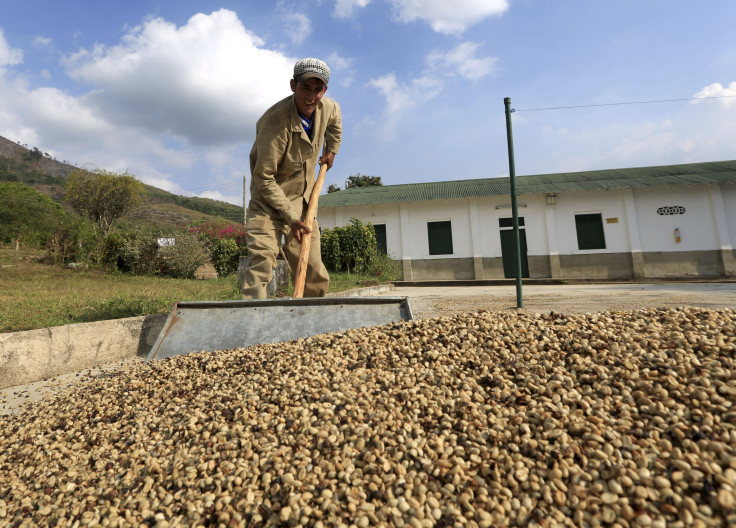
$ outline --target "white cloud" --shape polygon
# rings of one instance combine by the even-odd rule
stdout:
[[[299,45],[303,43],[305,39],[310,36],[312,31],[310,19],[305,15],[301,13],[287,12],[284,15],[284,30],[293,44]]]
[[[91,137],[104,137],[114,130],[109,125],[99,118],[78,99],[68,95],[58,89],[46,87],[31,89],[23,78],[10,78],[0,75],[0,92],[3,96],[0,100],[0,135],[15,140],[19,140],[47,151],[48,146],[37,144],[42,136],[47,144],[60,149]]]
[[[47,46],[51,44],[52,40],[50,37],[44,37],[38,36],[33,40],[33,44],[38,47],[43,47]]]
[[[73,164],[130,172],[143,181],[172,192],[202,195],[237,203],[242,200],[242,174],[248,171],[248,152],[255,133],[255,122],[266,108],[290,93],[289,82],[294,60],[280,52],[266,49],[262,40],[245,28],[232,11],[221,10],[208,15],[198,14],[179,27],[160,18],[149,18],[138,26],[130,28],[116,45],[83,49],[65,58],[63,64],[83,94],[76,95],[48,86],[34,87],[20,74],[12,74],[1,66],[22,63],[23,51],[11,48],[0,34],[0,135],[39,148]],[[185,182],[194,173],[202,183],[193,194]]]
[[[338,70],[343,70],[348,68],[351,66],[352,60],[341,56],[338,53],[334,52],[327,57],[327,63],[331,69]]]
[[[712,99],[684,105],[672,111],[668,117],[658,120],[650,119],[634,114],[619,117],[602,109],[590,110],[589,117],[579,118],[570,113],[570,118],[576,118],[575,126],[568,128],[564,124],[568,119],[545,113],[528,113],[526,122],[519,128],[520,135],[527,144],[534,145],[534,156],[525,159],[517,147],[517,162],[526,165],[524,173],[537,173],[614,168],[730,160],[734,159],[733,140],[736,135],[736,105],[724,109],[722,100]],[[554,121],[562,126],[546,125]]]
[[[430,54],[427,59],[431,68],[435,70],[450,69],[456,72],[463,77],[470,80],[477,80],[494,73],[497,58],[493,57],[478,58],[475,56],[480,44],[469,42],[465,42],[458,45],[448,52],[444,53],[435,51]]]
[[[723,98],[722,101],[723,105],[727,108],[736,103],[736,82],[732,82],[726,87],[725,87],[719,83],[712,83],[693,96],[695,99],[716,98]],[[695,100],[694,103],[699,103],[700,101]]]
[[[69,57],[66,62],[71,76],[81,82],[89,83],[93,88],[85,97],[85,101],[106,119],[114,123],[144,129],[157,134],[169,134],[197,145],[209,145],[253,141],[254,128],[243,123],[254,123],[264,110],[274,103],[274,93],[288,94],[288,85],[294,60],[278,52],[263,48],[263,41],[244,27],[234,12],[222,9],[209,15],[198,14],[190,18],[186,25],[179,27],[160,18],[151,18],[124,36],[120,44],[112,47],[98,46],[91,50],[83,50]]]
[[[336,0],[336,3],[334,12],[335,16],[342,18],[347,18],[351,16],[356,8],[362,8],[368,5],[372,0]]]
[[[509,7],[509,0],[390,0],[393,5],[395,18],[401,22],[408,23],[420,20],[428,23],[433,30],[439,33],[457,35],[462,33],[469,27],[491,16],[503,14]]]
[[[327,57],[326,61],[332,72],[339,72],[336,77],[333,73],[331,76],[333,79],[337,77],[339,84],[344,87],[349,87],[352,83],[354,79],[355,73],[354,69],[351,68],[352,64],[352,59],[340,56],[338,53],[334,52]]]
[[[472,42],[464,42],[445,53],[436,51],[429,54],[426,59],[428,67],[421,76],[406,83],[401,83],[393,72],[369,81],[368,85],[378,90],[385,100],[385,107],[380,121],[367,120],[374,127],[378,137],[387,140],[395,136],[397,126],[414,108],[427,102],[439,94],[444,88],[443,77],[457,74],[471,80],[477,80],[493,73],[497,58],[477,58],[475,55],[480,45]]]
[[[426,76],[415,79],[406,84],[400,84],[393,72],[369,81],[369,86],[378,90],[380,94],[384,96],[386,105],[381,120],[376,123],[377,138],[385,140],[392,139],[396,132],[396,127],[401,120],[411,109],[428,101],[437,95],[442,90],[442,82],[431,76]]]
[[[15,48],[11,48],[4,36],[2,29],[0,27],[0,68],[22,63],[23,61],[23,54],[22,50]]]
[[[639,123],[634,127],[630,127],[612,150],[612,154],[616,159],[627,160],[645,159],[654,153],[663,153],[678,148],[678,143],[672,120],[665,120],[661,122],[645,123]]]

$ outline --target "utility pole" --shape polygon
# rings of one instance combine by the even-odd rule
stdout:
[[[510,190],[515,248],[516,272],[516,286],[517,308],[523,308],[522,285],[522,271],[520,237],[517,201],[516,197],[514,153],[511,115],[514,111],[511,107],[511,99],[507,96],[504,100],[506,119],[507,138],[510,179]]]

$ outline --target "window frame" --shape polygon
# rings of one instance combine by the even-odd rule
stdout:
[[[603,216],[601,212],[593,213],[575,213],[574,216],[577,244],[579,251],[588,251],[603,250],[607,249]],[[596,218],[597,222],[592,221]],[[597,223],[597,225],[592,224]]]
[[[431,256],[454,255],[454,249],[452,231],[452,221],[450,219],[446,220],[427,221],[428,253]],[[443,236],[448,237],[443,240],[436,237]],[[445,251],[449,248],[449,252]]]

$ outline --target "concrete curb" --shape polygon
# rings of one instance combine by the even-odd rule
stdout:
[[[0,389],[23,385],[108,364],[138,357],[145,359],[165,324],[168,314],[156,315],[83,323],[18,332],[0,334]],[[356,289],[329,295],[335,297],[348,297],[367,296],[394,290],[393,283]]]
[[[157,338],[166,321],[167,314],[83,323],[4,334],[0,334],[0,389],[31,383],[69,373],[139,356],[145,357]]]
[[[339,292],[326,295],[329,297],[348,297],[367,296],[394,290],[395,288],[393,283],[378,285],[348,290],[343,292]]]

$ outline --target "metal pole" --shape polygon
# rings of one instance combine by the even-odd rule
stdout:
[[[516,286],[517,308],[523,308],[522,287],[522,269],[520,239],[517,202],[516,197],[515,174],[515,168],[511,114],[514,111],[511,108],[511,99],[507,96],[504,100],[506,120],[510,181],[510,191],[514,236],[516,263]]]

